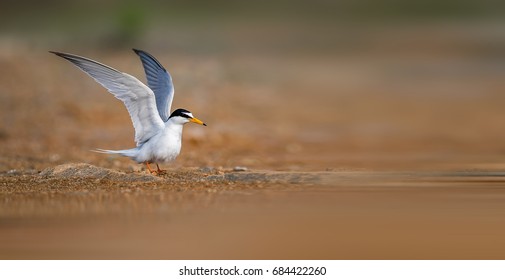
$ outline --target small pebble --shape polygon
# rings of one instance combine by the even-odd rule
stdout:
[[[208,173],[211,172],[212,172],[216,169],[212,167],[202,167],[198,169],[200,170],[198,171]]]
[[[237,166],[233,168],[233,171],[239,172],[242,171],[246,171],[249,169],[246,167],[241,166]]]
[[[19,170],[14,169],[7,171],[7,174],[12,175],[17,175],[21,172],[17,171]]]

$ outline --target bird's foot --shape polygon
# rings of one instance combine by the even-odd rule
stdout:
[[[164,170],[160,169],[158,164],[156,164],[157,168],[157,170],[152,170],[149,164],[149,162],[145,162],[147,169],[147,170],[149,173],[150,174],[159,175],[157,176],[162,175],[163,175],[167,174],[167,170]]]
[[[156,164],[157,168],[157,171],[156,171],[158,175],[163,175],[167,174],[167,170],[164,170],[160,169],[158,164]]]
[[[166,175],[167,174],[167,170],[160,170],[162,169],[155,171],[155,174],[160,175]]]
[[[158,171],[154,170],[152,170],[148,162],[145,162],[147,169],[147,170],[149,174],[153,174],[158,175]],[[159,171],[159,168],[158,169]]]

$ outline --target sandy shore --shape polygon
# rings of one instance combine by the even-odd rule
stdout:
[[[177,169],[160,178],[142,173],[124,173],[84,164],[72,164],[49,169],[37,174],[1,174],[0,179],[0,233],[0,258],[5,259],[275,259],[501,259],[505,257],[504,225],[505,203],[504,174],[493,172],[430,173],[354,172],[283,172]]]

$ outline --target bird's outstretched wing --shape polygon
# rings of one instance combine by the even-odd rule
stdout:
[[[87,58],[71,54],[50,51],[53,53],[71,62],[94,79],[116,97],[124,103],[131,117],[135,131],[135,141],[138,147],[164,128],[164,123],[157,112],[155,98],[153,91],[136,78],[132,76],[100,63]]]
[[[147,78],[147,82],[148,86],[152,89],[155,95],[157,109],[162,120],[165,122],[167,121],[170,115],[170,110],[174,95],[174,88],[170,74],[166,70],[153,56],[146,52],[138,49],[132,49],[140,58],[142,62],[145,72]]]

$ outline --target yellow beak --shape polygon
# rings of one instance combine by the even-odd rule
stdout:
[[[196,118],[192,117],[194,118],[189,119],[189,121],[194,123],[206,126],[208,126],[200,120]]]

